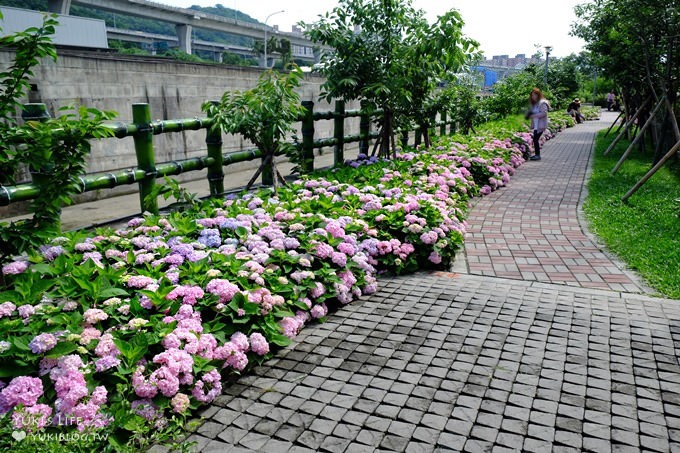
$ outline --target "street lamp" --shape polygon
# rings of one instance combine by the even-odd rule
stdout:
[[[544,73],[544,83],[546,90],[548,87],[548,75],[549,61],[550,53],[552,52],[553,48],[552,46],[545,46],[544,48],[546,52],[545,70]]]
[[[277,14],[284,13],[285,11],[286,10],[282,10],[272,13],[265,19],[264,26],[264,66],[266,70],[268,68],[267,49],[268,44],[267,41],[267,23],[269,19],[273,16]]]

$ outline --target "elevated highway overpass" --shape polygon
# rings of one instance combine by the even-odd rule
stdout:
[[[193,28],[215,31],[257,39],[264,39],[265,25],[255,24],[184,8],[180,8],[146,0],[48,0],[48,10],[53,13],[68,15],[72,4],[77,4],[99,10],[118,14],[158,20],[174,24],[177,32],[177,41],[181,50],[187,53],[192,53],[192,32]],[[311,54],[315,45],[302,34],[278,31],[270,27],[266,27],[268,31],[277,36],[289,40],[294,50],[299,49],[298,53]]]

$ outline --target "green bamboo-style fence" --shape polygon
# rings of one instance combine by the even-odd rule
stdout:
[[[156,198],[147,196],[153,193],[156,179],[206,169],[211,197],[224,193],[224,167],[240,162],[254,160],[262,157],[261,151],[256,149],[223,153],[221,132],[212,130],[213,121],[211,117],[152,121],[149,103],[139,103],[132,106],[132,123],[114,122],[105,124],[116,138],[133,137],[137,162],[137,168],[104,173],[90,174],[79,177],[74,189],[76,193],[80,193],[138,183],[141,212],[158,213],[158,204]],[[371,116],[363,110],[346,110],[344,102],[336,101],[334,111],[314,112],[314,102],[302,102],[306,110],[300,118],[302,135],[301,147],[303,158],[303,172],[314,171],[314,150],[326,147],[333,147],[335,165],[343,164],[345,158],[344,153],[345,145],[358,142],[360,153],[368,154],[371,139],[377,138],[379,133],[370,131]],[[156,164],[153,137],[160,134],[181,132],[190,130],[206,130],[207,156],[178,160]],[[32,182],[9,186],[0,185],[0,206],[33,199],[40,193],[40,184],[37,179]],[[43,120],[49,117],[45,104],[26,104],[24,118],[28,120]],[[315,139],[315,122],[325,120],[334,120],[334,137]],[[345,135],[345,118],[360,117],[360,134]],[[454,127],[451,121],[446,121],[446,114],[442,113],[438,125],[443,136],[447,126]],[[408,131],[402,131],[402,146],[408,146]],[[270,184],[268,175],[263,175],[263,184]],[[381,115],[379,110],[372,115]]]

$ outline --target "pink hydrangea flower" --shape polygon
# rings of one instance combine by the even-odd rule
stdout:
[[[91,308],[84,312],[83,317],[86,323],[91,325],[108,319],[108,314],[100,309]]]
[[[222,387],[220,374],[215,369],[202,376],[200,380],[197,381],[192,391],[192,395],[199,401],[206,403],[210,402],[221,393]]]
[[[420,236],[420,240],[425,244],[430,245],[436,243],[439,238],[436,232],[432,231],[431,231],[424,233]]]
[[[11,408],[18,405],[29,406],[35,405],[43,393],[43,386],[42,382],[39,378],[26,376],[21,376],[12,379],[9,384],[0,391],[0,414],[6,413]]]
[[[171,400],[171,405],[175,413],[182,414],[186,412],[190,405],[190,401],[189,397],[185,394],[181,393],[177,393]]]
[[[121,361],[117,358],[113,356],[106,356],[96,360],[95,363],[95,368],[96,372],[102,372],[118,366]]]
[[[83,345],[88,345],[92,341],[101,338],[101,332],[97,328],[91,327],[86,327],[81,333],[79,342]]]
[[[428,257],[428,260],[434,264],[439,264],[442,262],[442,258],[438,253],[433,251]]]
[[[18,311],[19,315],[24,319],[27,319],[34,314],[35,314],[35,307],[29,304],[26,304],[19,307],[18,306]]]
[[[29,263],[26,261],[16,261],[7,264],[2,267],[2,273],[6,275],[16,275],[20,274],[24,272],[28,269]]]
[[[21,430],[34,433],[41,430],[48,425],[49,421],[51,420],[52,408],[45,404],[36,404],[32,406],[25,406],[15,410],[12,415],[12,425],[15,430]]]
[[[269,345],[265,337],[261,333],[255,332],[250,335],[250,340],[251,350],[256,354],[261,356],[265,355],[269,353],[270,349]]]
[[[155,284],[158,282],[156,280],[150,277],[138,275],[129,277],[127,282],[127,286],[131,288],[139,289],[143,289],[153,284]]]
[[[321,318],[327,315],[328,311],[328,310],[325,304],[319,304],[321,305],[316,305],[311,309],[310,313],[312,317],[316,319]]]
[[[319,282],[315,282],[315,286],[311,289],[310,294],[315,299],[320,297],[325,294],[326,290],[326,289],[323,284]]]
[[[172,290],[166,297],[166,299],[171,300],[175,300],[178,298],[182,298],[183,303],[191,305],[195,305],[200,298],[201,300],[204,296],[204,292],[199,286],[193,286],[186,285],[182,286],[179,286]]]
[[[8,317],[11,316],[16,308],[16,305],[10,302],[5,302],[1,304],[0,305],[0,319],[4,317]]]
[[[235,344],[241,352],[247,352],[250,348],[248,337],[244,334],[240,332],[235,332],[231,337],[231,342]]]
[[[219,296],[220,302],[225,303],[229,302],[239,290],[238,286],[231,283],[227,280],[221,279],[213,279],[208,283],[206,287],[206,291],[212,294]]]

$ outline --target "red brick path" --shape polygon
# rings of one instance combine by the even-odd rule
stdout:
[[[474,274],[631,292],[640,292],[641,288],[616,263],[585,235],[578,217],[579,204],[596,132],[609,125],[609,121],[596,121],[586,123],[562,132],[554,139],[547,143],[542,153],[543,160],[539,162],[528,162],[520,168],[508,187],[495,192],[479,201],[470,214],[468,236],[465,244],[469,273]],[[607,115],[602,120],[613,120]]]

